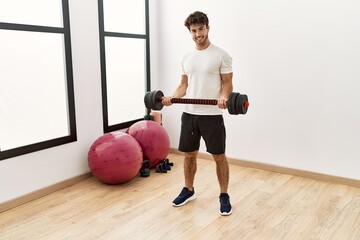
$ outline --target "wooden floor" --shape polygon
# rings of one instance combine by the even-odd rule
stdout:
[[[182,207],[174,208],[170,202],[177,196],[183,185],[182,156],[173,154],[168,157],[176,165],[167,173],[159,173],[151,172],[151,176],[147,178],[137,177],[128,183],[120,185],[105,185],[92,178],[0,214],[0,240],[20,239],[49,240],[56,239],[93,240],[109,239],[113,240],[126,239],[249,239],[277,240],[282,239],[326,239],[343,240],[347,239],[360,240],[360,189],[352,187],[287,175],[231,165],[230,194],[233,207],[233,215],[225,217],[218,214],[218,199],[219,192],[214,163],[208,160],[199,160],[195,188],[197,199]]]

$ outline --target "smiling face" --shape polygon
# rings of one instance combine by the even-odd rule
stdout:
[[[201,50],[207,48],[210,44],[210,42],[208,38],[209,26],[209,20],[206,14],[202,12],[198,11],[196,11],[192,13],[186,18],[184,25],[187,27],[191,34],[192,38],[196,44],[196,49]]]
[[[209,26],[208,26],[201,24],[191,24],[189,28],[189,30],[198,50],[201,50],[207,48],[210,44],[210,42],[208,38]]]

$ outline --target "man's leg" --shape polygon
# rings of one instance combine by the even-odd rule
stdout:
[[[195,151],[191,152],[187,152],[185,153],[184,162],[184,170],[185,186],[182,190],[178,197],[173,201],[173,206],[177,206],[176,207],[185,205],[186,203],[196,199],[196,197],[194,189],[194,180],[197,167],[196,156],[197,158],[198,151]]]
[[[187,113],[183,113],[181,121],[181,129],[179,145],[179,150],[185,153],[184,162],[184,172],[185,186],[182,190],[178,197],[173,201],[173,206],[181,206],[192,200],[196,199],[194,188],[194,180],[197,167],[196,156],[197,158],[198,151],[200,144],[200,139],[201,137],[199,131],[194,126],[194,120],[195,116]]]
[[[193,151],[195,152],[191,152],[185,153],[184,164],[184,169],[185,187],[187,188],[191,191],[193,191],[194,181],[195,175],[197,168],[197,163],[196,159],[198,152],[199,151]]]
[[[227,159],[225,155],[226,145],[226,130],[224,124],[223,115],[215,115],[213,116],[202,116],[199,121],[201,121],[201,125],[199,124],[200,128],[200,132],[206,144],[207,152],[211,153],[216,163],[216,167],[218,180],[220,185],[220,189],[221,193],[227,193],[229,180],[229,168]]]
[[[214,161],[215,159],[216,165],[217,175],[220,187],[220,197],[219,195],[220,206],[219,213],[222,215],[230,215],[232,212],[232,207],[230,201],[230,197],[227,192],[228,191],[229,177],[229,167],[227,159],[225,155],[226,154],[221,154],[217,155],[213,155]]]
[[[216,163],[216,167],[217,175],[220,187],[220,192],[223,193],[227,193],[228,189],[229,179],[229,167],[227,159],[225,155],[226,154],[221,154],[217,155],[213,155],[213,157]]]

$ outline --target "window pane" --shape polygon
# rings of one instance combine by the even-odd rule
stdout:
[[[144,116],[145,112],[144,102],[143,101],[145,89],[145,39],[132,39],[124,38],[106,37],[105,40],[106,64],[108,110],[108,117],[109,125],[117,124],[140,118]]]
[[[104,27],[105,31],[110,32],[130,33],[135,34],[145,34],[145,0],[103,0],[104,16]]]
[[[0,37],[1,41],[0,50],[0,133],[0,146],[2,151],[69,135],[66,74],[64,52],[64,40],[62,34],[4,30],[0,30]]]
[[[21,24],[36,25],[44,26],[61,27],[63,26],[62,15],[62,0],[7,0],[0,0],[0,22],[15,23]]]

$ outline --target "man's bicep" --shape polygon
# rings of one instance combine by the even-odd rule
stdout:
[[[221,80],[223,84],[232,84],[233,73],[232,72],[230,73],[223,74],[219,75],[221,76]]]
[[[188,85],[188,79],[187,75],[181,75],[181,81],[180,85],[184,86],[182,87],[187,87]]]
[[[173,97],[178,97],[178,98],[182,97],[186,95],[186,91],[188,86],[188,79],[187,75],[181,75],[181,79],[180,83],[175,92],[173,95]]]

